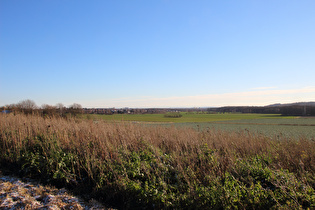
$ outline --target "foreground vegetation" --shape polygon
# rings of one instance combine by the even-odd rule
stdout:
[[[293,139],[279,136],[276,140],[265,136],[246,132],[223,132],[219,130],[205,129],[200,131],[188,128],[165,127],[157,126],[151,127],[129,123],[106,123],[102,121],[96,122],[71,118],[65,119],[52,117],[46,118],[30,115],[15,115],[9,114],[0,116],[0,159],[1,167],[13,169],[22,176],[27,176],[39,179],[44,182],[52,183],[58,186],[65,186],[82,195],[94,197],[111,206],[118,208],[127,208],[131,209],[140,208],[156,209],[167,208],[244,209],[259,209],[274,208],[278,209],[299,208],[315,208],[315,142],[303,138]]]

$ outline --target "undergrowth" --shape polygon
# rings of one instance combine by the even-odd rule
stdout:
[[[111,123],[95,122],[87,120],[52,118],[44,118],[36,116],[15,115],[1,115],[0,120],[0,157],[1,167],[10,167],[22,176],[32,177],[57,186],[65,186],[82,195],[99,199],[107,205],[122,209],[226,209],[284,209],[315,208],[314,182],[315,152],[315,142],[303,139],[271,138],[259,135],[253,135],[247,132],[229,133],[211,130],[199,131],[191,129],[156,127],[149,127],[128,123]]]

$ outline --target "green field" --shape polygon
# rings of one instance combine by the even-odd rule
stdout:
[[[309,139],[315,139],[315,118],[282,116],[277,114],[235,114],[231,113],[219,114],[208,114],[186,113],[182,113],[182,118],[168,118],[164,117],[164,114],[134,114],[98,115],[81,115],[81,118],[87,119],[92,119],[96,121],[102,120],[112,122],[130,121],[140,123],[166,126],[187,127],[194,128],[198,130],[211,129],[221,130],[231,132],[236,132],[249,131],[253,134],[262,134],[271,137],[276,137],[283,136],[289,138],[294,138],[305,137]]]
[[[126,121],[149,122],[170,122],[176,123],[199,122],[211,122],[220,121],[241,120],[264,119],[291,119],[295,117],[282,116],[278,114],[235,114],[231,113],[219,114],[208,114],[186,113],[182,113],[183,116],[180,118],[170,118],[164,117],[164,114],[121,114],[107,115],[87,114],[81,115],[82,118],[86,118],[95,120],[118,121]]]
[[[231,132],[241,132],[248,131],[252,134],[261,134],[269,137],[276,138],[283,137],[290,138],[294,139],[302,137],[309,139],[315,140],[315,118],[307,119],[302,118],[284,119],[265,119],[237,120],[216,122],[200,123],[177,123],[173,126],[184,127],[190,127],[199,130],[209,129],[213,129]],[[165,126],[169,126],[169,124],[162,124]]]

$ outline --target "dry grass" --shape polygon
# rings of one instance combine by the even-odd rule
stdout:
[[[52,173],[59,179],[64,179],[67,183],[72,182],[77,184],[83,179],[87,179],[91,184],[92,189],[102,190],[119,186],[119,190],[128,190],[131,182],[133,191],[139,188],[139,193],[146,193],[145,185],[143,180],[160,179],[153,182],[161,183],[156,189],[167,191],[161,194],[164,200],[177,200],[174,198],[168,197],[168,192],[177,193],[163,185],[183,183],[183,187],[177,190],[195,191],[197,186],[209,186],[209,179],[224,178],[227,173],[241,177],[236,180],[241,180],[244,175],[238,167],[241,161],[251,163],[255,160],[259,160],[263,170],[267,168],[276,171],[286,170],[305,185],[310,186],[314,192],[315,142],[303,139],[289,139],[281,136],[275,139],[260,135],[254,135],[246,131],[230,133],[220,131],[208,130],[199,132],[193,129],[187,129],[159,127],[146,127],[142,125],[129,123],[107,123],[100,121],[96,123],[92,121],[86,120],[55,118],[45,118],[29,115],[0,115],[0,145],[2,152],[1,157],[3,161],[15,163],[25,159],[25,150],[36,145],[40,147],[42,157],[49,159],[55,155],[54,151],[68,158],[57,157],[57,163],[50,163],[56,168],[62,160],[66,166],[59,166],[58,173],[46,170],[47,176]],[[107,193],[100,194],[104,197],[110,197]],[[33,169],[28,162],[27,168]],[[173,206],[165,203],[161,206]],[[65,154],[73,154],[70,158]],[[156,202],[153,198],[148,202]],[[177,201],[181,206],[181,200]],[[31,154],[36,154],[36,150]],[[104,198],[105,202],[109,200]]]

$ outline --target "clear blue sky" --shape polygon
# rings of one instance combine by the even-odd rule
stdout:
[[[18,102],[25,99],[33,99],[37,105],[62,103],[66,105],[78,103],[85,107],[193,107],[235,105],[267,105],[271,103],[284,103],[302,101],[315,101],[315,0],[237,0],[210,1],[206,0],[189,1],[185,0],[114,0],[0,0],[0,106]]]

